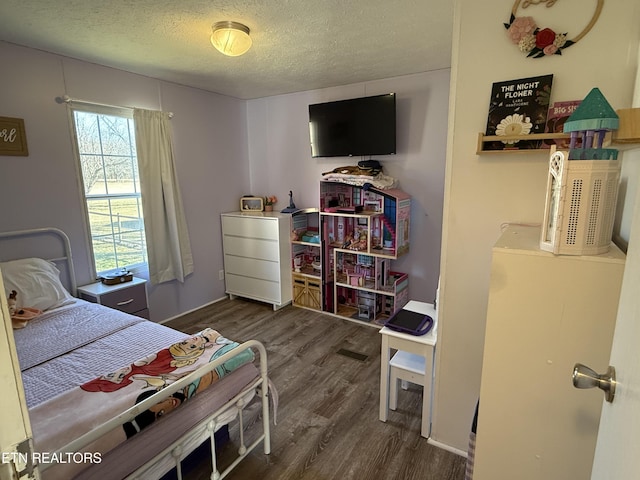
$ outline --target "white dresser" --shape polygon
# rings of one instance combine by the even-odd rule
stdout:
[[[265,212],[251,213],[233,212],[221,214],[223,241],[226,293],[231,297],[240,296],[273,304],[275,310],[291,302],[292,298],[290,237],[291,225],[291,215],[274,212]]]

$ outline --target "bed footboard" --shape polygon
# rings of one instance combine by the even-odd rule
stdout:
[[[270,454],[269,380],[267,375],[266,352],[263,345],[258,342],[251,341],[260,352],[260,377],[252,384],[238,394],[219,410],[203,420],[192,430],[161,452],[151,461],[137,470],[126,479],[131,480],[146,480],[160,477],[173,468],[177,469],[177,480],[182,480],[181,462],[194,450],[208,438],[210,439],[213,471],[210,479],[214,480],[223,479],[250,453],[262,443],[265,454]],[[238,456],[224,471],[220,472],[218,466],[214,436],[216,430],[229,423],[229,417],[237,417],[239,436]],[[258,392],[262,409],[262,433],[249,446],[245,445],[244,430],[244,409],[252,399],[254,390]]]
[[[59,449],[52,458],[64,458],[64,454],[83,451],[102,436],[128,422],[132,421],[136,416],[182,389],[199,378],[248,349],[258,352],[259,371],[256,376],[256,367],[248,363],[254,373],[249,374],[254,378],[245,387],[215,411],[211,412],[205,395],[198,395],[161,421],[143,430],[112,451],[104,454],[100,463],[89,466],[80,472],[76,478],[94,478],[102,472],[114,473],[109,464],[120,465],[125,458],[127,462],[131,461],[131,442],[143,442],[154,437],[153,427],[161,428],[163,423],[170,423],[172,415],[177,419],[181,409],[189,409],[192,404],[192,410],[203,409],[205,413],[198,412],[198,419],[194,426],[178,437],[169,438],[163,433],[163,440],[167,445],[162,447],[151,459],[141,464],[128,466],[128,471],[124,478],[145,480],[161,477],[173,468],[177,468],[178,480],[182,479],[181,461],[208,438],[211,438],[211,450],[213,470],[212,479],[221,479],[228,475],[248,454],[262,443],[265,455],[270,453],[270,426],[269,385],[266,349],[259,341],[249,340],[163,389],[117,416],[71,442]],[[238,456],[223,472],[219,472],[216,458],[214,434],[218,429],[236,417],[239,424],[239,441]],[[261,404],[262,422],[262,433],[249,445],[245,445],[243,409],[250,403],[257,391]],[[41,464],[40,469],[44,479],[48,479],[47,469],[56,464]],[[236,370],[227,376],[233,376]]]
[[[179,480],[182,478],[182,468],[181,463],[188,455],[205,441],[210,438],[213,471],[211,479],[216,480],[225,478],[247,455],[262,443],[264,444],[264,454],[270,454],[269,440],[270,434],[268,419],[266,423],[263,415],[263,432],[250,445],[246,445],[244,435],[244,409],[252,399],[254,388],[259,391],[263,407],[268,405],[267,396],[263,394],[262,381],[258,379],[253,385],[239,394],[218,411],[205,419],[194,428],[157,455],[154,459],[141,467],[126,478],[130,480],[138,480],[157,479],[173,468],[177,468],[177,476]],[[229,417],[238,418],[239,442],[237,456],[223,472],[219,472],[214,435],[219,428],[229,423]]]

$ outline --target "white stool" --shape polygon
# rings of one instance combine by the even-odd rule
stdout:
[[[393,330],[388,327],[384,327],[380,330],[381,340],[380,402],[379,409],[379,419],[383,422],[387,421],[391,400],[393,410],[397,405],[397,379],[423,385],[421,429],[421,436],[429,439],[431,426],[431,417],[432,385],[434,373],[433,369],[437,339],[437,312],[434,305],[411,300],[402,309],[432,316],[435,326],[425,335],[417,336]],[[414,362],[408,362],[405,356],[415,356],[421,357],[418,364],[422,367],[416,367]],[[415,365],[409,369],[405,365]],[[392,352],[396,352],[392,360]]]
[[[389,363],[390,382],[389,383],[389,409],[396,410],[397,406],[398,380],[401,380],[401,386],[406,391],[408,387],[407,382],[422,386],[423,388],[423,395],[430,395],[429,389],[424,389],[425,385],[430,385],[430,379],[426,379],[426,360],[424,356],[414,354],[399,350],[394,354]]]

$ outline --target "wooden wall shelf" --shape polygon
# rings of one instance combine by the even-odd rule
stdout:
[[[640,108],[632,108],[630,109],[617,110],[620,120],[620,125],[618,130],[607,134],[605,141],[605,145],[610,144],[619,149],[623,150],[640,147]],[[509,136],[500,136],[494,135],[490,136],[479,133],[478,137],[476,154],[480,155],[485,154],[503,154],[507,153],[511,154],[543,152],[549,150],[549,147],[534,149],[512,149],[512,148],[497,150],[486,148],[486,143],[491,142],[501,142],[507,140],[537,140],[560,139],[569,139],[571,135],[564,133],[549,133]]]
[[[619,144],[640,144],[640,108],[633,108],[629,109],[616,110],[620,120],[619,129],[613,132],[613,142]]]
[[[494,154],[495,153],[501,154],[506,153],[512,154],[517,153],[531,153],[548,151],[549,147],[534,149],[524,149],[510,148],[501,150],[485,149],[485,143],[490,142],[514,140],[538,140],[561,139],[569,139],[571,135],[563,133],[546,133],[540,134],[518,135],[510,136],[486,135],[479,133],[476,153],[479,155],[490,153]]]

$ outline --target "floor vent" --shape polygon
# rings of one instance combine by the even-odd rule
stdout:
[[[368,355],[341,348],[336,352],[339,354],[356,360],[364,362],[368,357]]]

